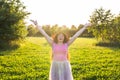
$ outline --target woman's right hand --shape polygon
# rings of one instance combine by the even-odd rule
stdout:
[[[31,20],[29,21],[33,22],[37,29],[41,29],[42,27],[38,25],[38,24],[37,20]]]
[[[38,26],[36,25],[38,25],[37,20],[29,20],[34,23],[34,25]]]

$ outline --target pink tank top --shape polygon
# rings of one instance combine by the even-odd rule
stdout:
[[[53,60],[62,61],[67,60],[68,48],[68,47],[67,43],[65,43],[61,45],[59,45],[55,43],[53,43],[52,48]]]

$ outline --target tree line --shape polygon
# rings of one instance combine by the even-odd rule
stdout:
[[[69,37],[73,36],[76,32],[84,26],[85,25],[80,24],[80,25],[76,27],[77,26],[73,25],[70,27],[65,26],[67,25],[60,26],[56,24],[54,25],[50,26],[52,25],[45,25],[41,26],[48,35],[52,37],[54,35],[57,33],[62,32],[68,35],[68,37]],[[31,24],[32,25],[29,25],[27,29],[28,33],[27,36],[38,37],[42,37],[42,35],[39,31],[35,26]],[[90,31],[89,33],[87,28],[82,35],[79,36],[86,37],[93,37],[93,36],[91,32]]]
[[[11,46],[11,43],[14,41],[24,40],[26,37],[27,36],[42,36],[38,30],[32,25],[26,26],[24,21],[30,13],[27,10],[26,12],[26,8],[23,3],[19,0],[0,0],[0,44],[1,42],[0,47],[1,48],[8,46]],[[81,36],[86,37],[94,37],[104,43],[113,43],[120,44],[120,14],[116,15],[112,14],[111,11],[112,10],[106,10],[102,8],[98,8],[100,9],[95,9],[91,15],[90,18],[89,22],[92,24]],[[77,31],[83,27],[83,24],[81,24],[78,26],[72,25],[69,29],[66,25],[60,26],[56,24],[54,25],[43,25],[42,27],[46,32],[47,33],[51,36],[59,31],[61,31],[68,34],[69,37],[73,36]]]

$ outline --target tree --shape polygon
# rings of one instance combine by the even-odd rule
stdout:
[[[62,25],[62,27],[60,27],[59,31],[60,29],[63,33],[68,34],[68,38],[70,36],[69,29],[66,25]]]
[[[94,36],[98,39],[101,39],[102,41],[106,41],[108,38],[109,37],[108,34],[110,30],[111,26],[109,25],[112,21],[114,17],[112,16],[114,15],[112,15],[110,10],[105,10],[102,8],[98,9],[96,9],[90,17],[90,22],[93,24],[89,31],[92,31]]]
[[[46,33],[50,36],[51,36],[51,32],[50,28],[51,30],[50,25],[45,25],[43,26],[42,27]]]
[[[37,32],[38,34],[38,29],[36,29],[33,25],[29,25],[27,29],[28,33],[27,36],[36,36]]]
[[[77,29],[75,25],[72,25],[70,31],[69,29],[70,36],[73,36],[77,31]]]
[[[9,44],[10,44],[10,42],[15,40],[24,39],[27,34],[27,31],[25,25],[24,20],[29,13],[26,11],[24,10],[26,9],[24,5],[22,5],[24,4],[19,1],[21,0],[0,0],[0,43],[2,42],[3,44],[1,45],[0,46],[2,47],[4,46],[4,43]]]
[[[120,13],[119,15],[115,17],[112,21],[110,25],[111,26],[109,34],[108,32],[109,36],[108,38],[113,44],[114,42],[118,44],[119,42],[120,44]]]
[[[56,24],[52,26],[51,29],[51,35],[55,34],[59,31],[58,28],[59,28],[58,24]]]

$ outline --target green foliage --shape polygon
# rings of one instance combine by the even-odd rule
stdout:
[[[73,36],[77,31],[77,27],[76,29],[75,25],[72,25],[70,31],[69,29],[70,36]]]
[[[110,10],[105,11],[103,8],[99,8],[101,9],[96,9],[90,17],[90,22],[93,24],[91,28],[90,27],[90,31],[91,29],[96,38],[102,38],[100,39],[105,40],[106,36],[104,35],[107,35],[107,31],[108,31],[110,26],[107,25],[112,21],[113,16],[110,11]]]
[[[111,24],[109,25],[111,26],[108,39],[113,43],[115,42],[120,44],[120,14],[113,19]]]
[[[110,10],[105,10],[102,8],[98,9],[96,9],[90,17],[90,22],[92,23],[92,27],[88,30],[91,31],[92,31],[94,36],[98,39],[100,39],[104,42],[111,43],[120,43],[120,34],[119,36],[120,32],[120,24],[119,26],[120,20],[118,19],[120,19],[118,15],[118,17],[114,17]]]
[[[21,0],[0,0],[0,42],[4,42],[0,45],[0,47],[7,47],[2,45],[5,45],[10,44],[11,41],[25,38],[25,37],[27,33],[25,26],[24,19],[29,13],[25,11],[25,6],[23,5],[24,4],[19,1]]]
[[[69,48],[70,57],[70,61],[72,69],[74,80],[119,80],[120,78],[120,59],[120,49],[118,48],[110,47],[112,48],[103,47],[99,47],[94,45],[98,42],[94,39],[90,38],[78,38]],[[44,38],[38,38],[28,37],[24,43],[21,47],[15,50],[7,51],[0,51],[0,79],[3,80],[44,80],[48,80],[49,73],[50,67],[50,59],[51,49],[49,45]]]
[[[37,30],[33,25],[29,25],[27,29],[28,32],[27,36],[36,36],[39,31],[38,32],[38,28]]]
[[[45,27],[45,25],[43,26],[42,27],[49,36],[53,35],[52,34],[52,32],[54,32],[54,30],[52,31],[50,27],[50,25],[46,25]]]

